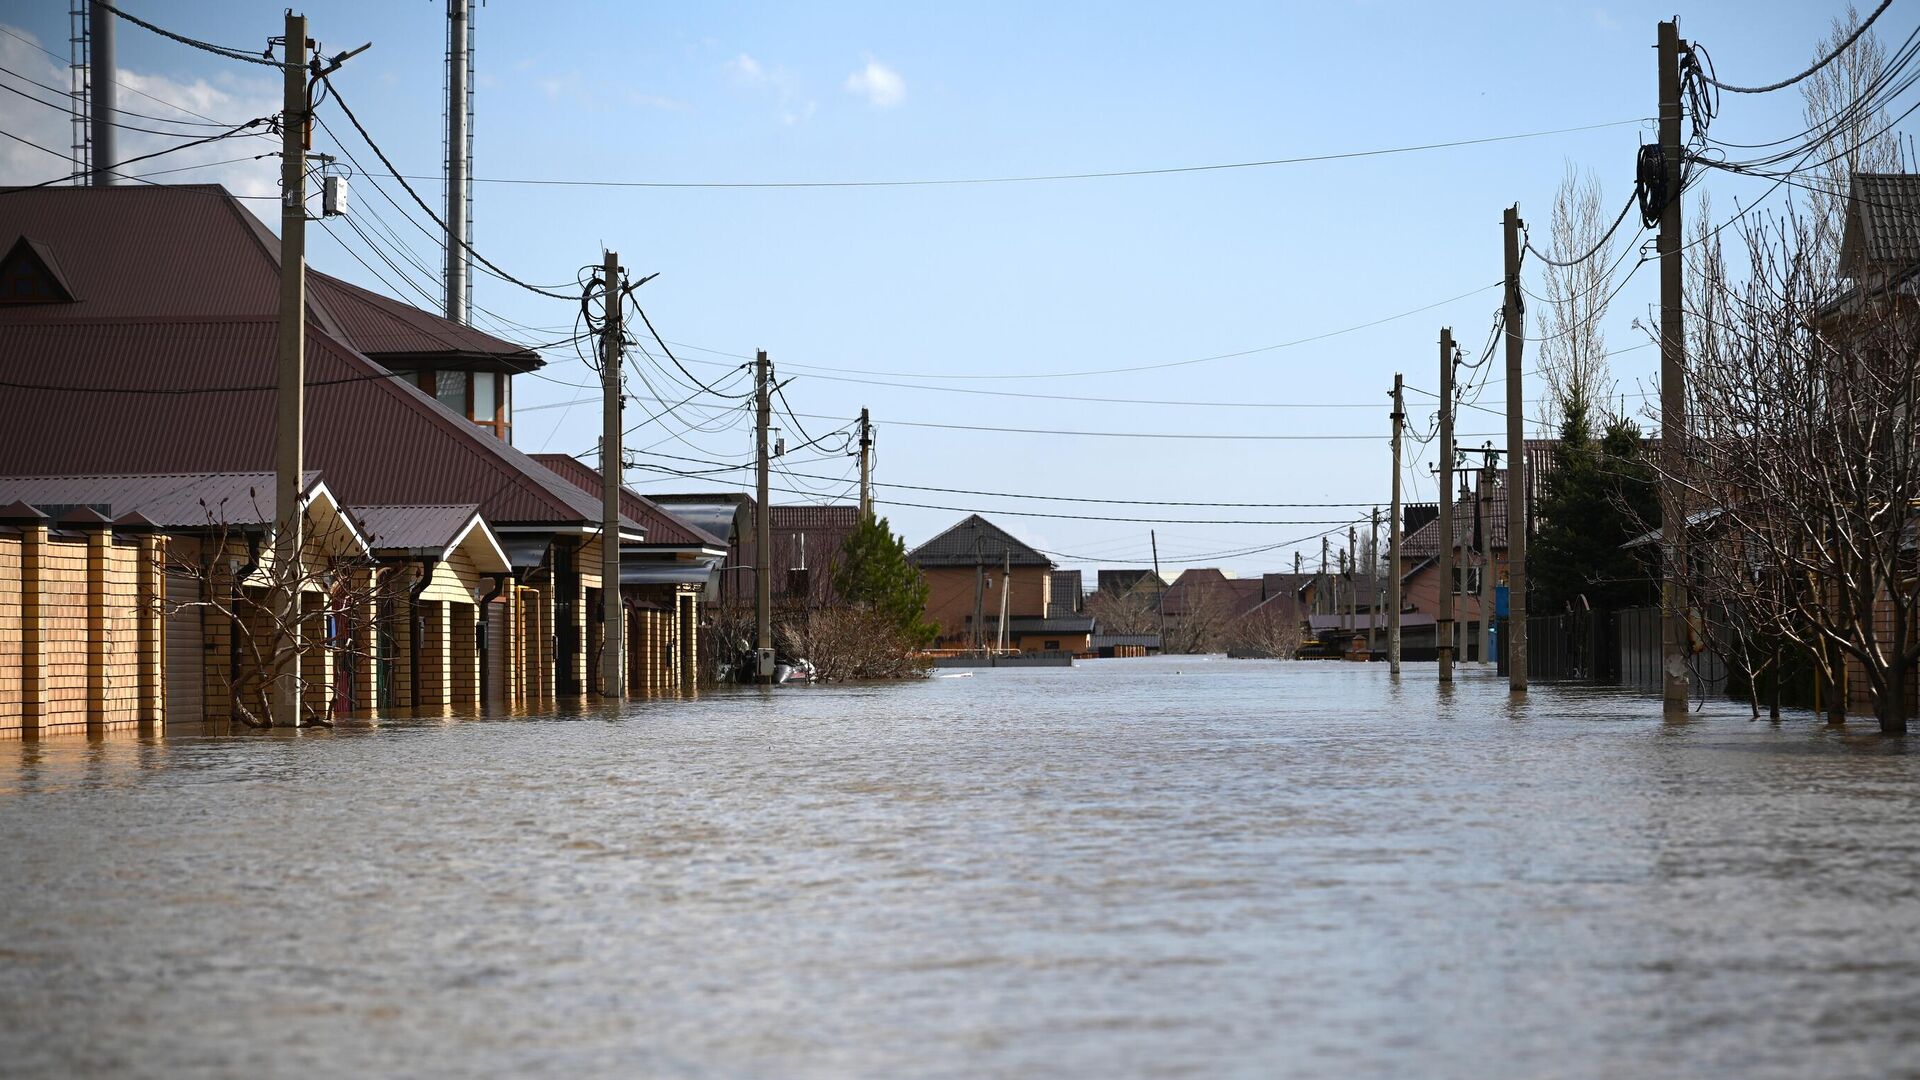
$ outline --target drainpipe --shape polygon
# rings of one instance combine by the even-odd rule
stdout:
[[[422,556],[417,559],[420,569],[419,577],[410,589],[408,597],[410,685],[410,707],[417,710],[420,706],[420,669],[422,638],[424,629],[420,615],[420,598],[431,579],[435,558],[431,556]]]
[[[261,556],[261,537],[257,534],[249,533],[246,537],[249,560],[236,570],[230,588],[230,607],[234,614],[232,631],[229,635],[229,688],[237,706],[240,667],[242,653],[240,641],[239,612],[239,600],[242,595],[241,583],[258,569]]]
[[[498,598],[505,589],[510,574],[497,573],[490,575],[494,583],[493,589],[481,600],[476,630],[477,636],[476,648],[479,664],[479,703],[484,704],[487,698],[487,676],[489,668],[489,615],[491,603]]]

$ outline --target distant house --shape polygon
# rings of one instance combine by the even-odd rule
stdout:
[[[1481,611],[1480,587],[1483,573],[1491,575],[1491,585],[1496,588],[1506,585],[1508,570],[1506,470],[1492,470],[1492,483],[1483,502],[1471,488],[1463,488],[1452,509],[1453,538],[1449,541],[1441,536],[1438,516],[1402,539],[1401,551],[1403,611],[1437,616],[1442,587],[1452,589],[1456,660],[1481,660],[1482,626],[1488,613]],[[1420,652],[1439,643],[1425,641],[1412,623],[1403,622],[1403,649]],[[1439,574],[1439,555],[1445,543],[1453,552],[1452,582],[1442,583]],[[1484,566],[1480,552],[1482,538],[1491,548],[1491,567]]]
[[[1151,569],[1112,569],[1102,568],[1097,571],[1097,592],[1117,595],[1125,594],[1138,590],[1157,593],[1167,588],[1167,582]]]
[[[771,554],[769,588],[775,606],[830,606],[839,602],[835,581],[847,541],[859,525],[859,507],[849,504],[772,505],[768,524]],[[700,522],[718,539],[726,540],[726,556],[706,597],[707,602],[726,607],[756,603],[757,503],[750,494],[730,492],[680,492],[676,493],[649,493],[646,497],[666,511],[691,523]]]
[[[939,625],[939,645],[948,648],[992,647],[1000,635],[999,615],[1004,601],[1007,612],[1007,645],[1025,651],[1088,653],[1095,620],[1085,615],[1050,616],[1054,592],[1054,563],[1045,555],[975,513],[908,553],[908,560],[924,572],[929,588],[928,617]]]

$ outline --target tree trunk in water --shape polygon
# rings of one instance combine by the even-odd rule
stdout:
[[[1883,679],[1885,691],[1876,702],[1876,712],[1882,735],[1905,735],[1907,730],[1907,713],[1906,692],[1908,680],[1908,669],[1904,664],[1897,662],[1889,667]]]

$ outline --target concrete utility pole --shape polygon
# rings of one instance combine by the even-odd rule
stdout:
[[[463,325],[468,324],[467,299],[468,258],[464,246],[467,229],[467,171],[469,144],[468,87],[469,0],[448,0],[448,69],[446,194],[445,283],[445,315],[450,320]]]
[[[620,594],[619,496],[623,481],[622,415],[623,399],[621,382],[622,346],[622,305],[621,272],[617,253],[608,250],[604,256],[602,272],[606,298],[601,349],[602,356],[603,426],[601,461],[602,486],[601,559],[602,643],[600,666],[602,699],[617,701],[626,698],[624,606]],[[449,278],[450,318],[454,292]],[[453,246],[449,244],[450,267]]]
[[[1356,582],[1358,578],[1357,541],[1357,527],[1350,526],[1348,532],[1348,545],[1346,555],[1346,607],[1342,614],[1345,628],[1350,637],[1357,629],[1357,617],[1359,608]]]
[[[972,648],[976,653],[985,649],[984,625],[984,596],[986,580],[983,559],[976,542],[976,577],[975,600],[973,617]]]
[[[756,391],[756,490],[757,505],[755,520],[756,550],[756,682],[770,682],[774,672],[774,661],[771,620],[771,560],[769,488],[770,367],[766,350],[758,350],[755,363]]]
[[[116,128],[113,116],[117,97],[114,16],[107,4],[96,1],[88,3],[88,64],[87,73],[90,109],[91,170],[90,183],[94,186],[107,186],[115,183],[113,167],[117,160]]]
[[[1370,538],[1367,550],[1367,578],[1371,584],[1368,608],[1369,613],[1368,644],[1370,654],[1377,651],[1377,639],[1379,626],[1378,611],[1380,601],[1378,548],[1380,517],[1380,512],[1377,506],[1371,510]]]
[[[871,486],[871,448],[873,442],[868,408],[863,407],[860,414],[859,461],[860,499],[859,504],[861,519],[865,519],[873,514]]]
[[[1315,606],[1322,615],[1337,610],[1333,605],[1333,598],[1330,593],[1330,584],[1327,573],[1330,542],[1327,536],[1323,535]]]
[[[281,248],[276,412],[274,561],[271,608],[276,624],[275,654],[281,665],[273,674],[273,723],[298,726],[302,720],[298,569],[303,546],[303,513],[300,503],[303,460],[304,385],[306,135],[310,121],[307,84],[309,43],[304,15],[286,14],[283,76]],[[96,142],[95,164],[104,162]],[[95,2],[93,12],[101,13],[106,5]]]
[[[1450,328],[1442,328],[1440,341],[1439,488],[1439,515],[1437,525],[1439,537],[1439,593],[1436,627],[1438,678],[1443,683],[1452,680],[1454,625],[1453,583],[1454,571],[1453,474],[1454,447],[1453,442],[1454,346]]]
[[[1489,451],[1483,455],[1482,467],[1477,476],[1476,531],[1478,535],[1480,570],[1478,594],[1480,613],[1480,631],[1477,646],[1479,662],[1484,665],[1491,661],[1491,648],[1493,639],[1494,583],[1493,546],[1491,540],[1494,523],[1491,506],[1493,493],[1495,453]],[[1512,540],[1509,536],[1510,562]]]
[[[1003,653],[1007,650],[1009,638],[1008,623],[1010,615],[1010,547],[1003,555],[1003,571],[998,632],[997,651]]]
[[[1525,328],[1520,293],[1520,221],[1515,203],[1504,214],[1506,294],[1507,472],[1507,541],[1509,565],[1509,613],[1504,634],[1508,660],[1510,692],[1524,693],[1528,686],[1527,613],[1527,578],[1526,567],[1528,512],[1524,439],[1523,363]],[[1483,615],[1483,620],[1490,628],[1492,615],[1490,607]],[[1491,549],[1484,574],[1492,574]]]
[[[1682,441],[1685,430],[1684,374],[1686,365],[1682,299],[1681,104],[1680,53],[1683,47],[1674,21],[1658,23],[1659,134],[1666,200],[1662,208],[1657,246],[1661,267],[1661,501],[1663,571],[1661,597],[1663,659],[1663,711],[1670,718],[1685,718],[1690,698],[1688,612],[1690,603],[1684,581],[1687,553],[1685,529],[1686,505],[1681,475],[1684,465]]]
[[[1391,675],[1400,675],[1401,651],[1401,613],[1403,605],[1401,587],[1402,480],[1401,439],[1404,425],[1403,386],[1401,373],[1396,373],[1394,378],[1392,424],[1392,452],[1391,515],[1389,523],[1389,554],[1388,581],[1389,594],[1388,653]]]

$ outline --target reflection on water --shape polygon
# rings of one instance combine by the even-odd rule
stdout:
[[[1520,703],[1470,664],[1453,693],[1437,696],[1429,668],[1394,685],[1380,666],[1181,659],[1092,662],[1073,669],[1001,670],[898,686],[733,691],[548,718],[406,720],[336,730],[0,745],[0,1073],[767,1075],[1883,1076],[1920,1073],[1920,915],[1914,868],[1920,764],[1900,743],[1799,720],[1775,727],[1725,707],[1683,726],[1661,724],[1656,703],[1599,690],[1540,688]]]

